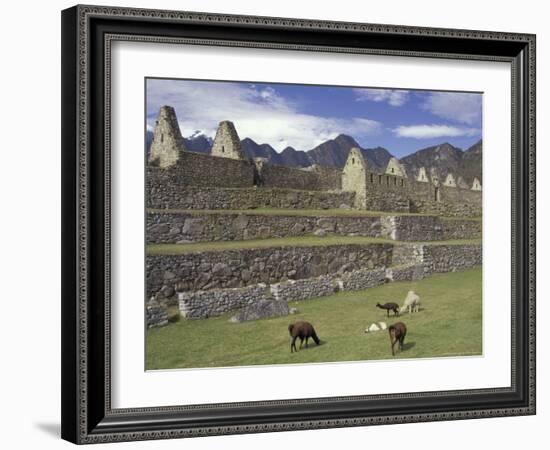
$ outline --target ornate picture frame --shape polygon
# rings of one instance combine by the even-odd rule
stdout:
[[[78,444],[278,431],[535,414],[535,35],[525,34],[244,16],[78,5],[62,12],[62,438]],[[111,323],[111,184],[113,175],[111,171],[111,47],[117,41],[236,47],[355,54],[504,62],[511,66],[511,206],[511,274],[511,386],[459,390],[251,401],[128,408],[112,408],[112,372],[111,337],[115,324]]]

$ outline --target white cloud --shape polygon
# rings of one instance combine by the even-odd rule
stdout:
[[[359,89],[353,89],[356,96],[356,101],[364,101],[385,102],[392,106],[402,106],[409,100],[409,92],[405,90],[381,89],[369,89],[365,88]]]
[[[423,109],[439,117],[453,121],[463,123],[470,125],[476,125],[480,124],[482,111],[482,95],[473,93],[434,92],[429,94],[424,102],[419,106]]]
[[[232,120],[241,139],[248,137],[259,143],[268,143],[279,151],[290,145],[299,150],[307,150],[342,133],[349,134],[359,139],[380,132],[382,128],[380,122],[360,117],[345,120],[333,117],[324,117],[300,113],[299,106],[290,100],[281,96],[274,88],[242,83],[214,83],[192,82],[180,80],[148,80],[148,111],[157,111],[163,105],[172,105],[175,109],[183,136],[189,136],[198,130],[208,136],[214,137],[219,122],[223,120]],[[148,117],[150,124],[154,121],[155,117]]]
[[[391,130],[398,137],[421,139],[430,138],[451,137],[474,136],[480,133],[480,130],[476,128],[469,128],[444,125],[431,124],[430,125],[399,126]]]

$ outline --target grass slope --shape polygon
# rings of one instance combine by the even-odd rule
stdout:
[[[321,237],[310,235],[305,236],[232,241],[217,241],[213,242],[209,241],[180,244],[148,244],[146,251],[148,255],[174,255],[198,252],[215,251],[268,248],[321,246],[341,245],[392,244],[406,243],[405,244],[421,243],[419,242],[402,242],[389,239],[357,236],[348,236],[332,235]],[[420,242],[425,245],[481,245],[481,239],[463,239],[459,240],[435,241]]]
[[[482,304],[481,300],[482,278],[481,267],[462,272],[437,274],[421,281],[392,283],[363,291],[340,293],[334,295],[292,304],[300,311],[296,315],[237,324],[228,322],[231,314],[204,320],[182,320],[162,328],[148,330],[146,341],[147,369],[215,367],[254,365],[368,360],[392,358],[387,331],[365,334],[364,329],[372,322],[385,321],[389,324],[401,319],[408,327],[404,352],[396,354],[396,358],[412,358],[469,355],[480,355],[482,350]],[[307,320],[313,324],[322,342],[319,347],[312,343],[307,349],[291,354],[287,326],[297,320]],[[375,307],[377,302],[397,301],[401,304],[409,288],[414,290],[421,296],[422,310],[414,315],[403,314],[399,319],[386,318],[386,312]]]

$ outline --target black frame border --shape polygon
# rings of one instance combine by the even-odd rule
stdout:
[[[62,437],[76,444],[322,428],[535,414],[535,35],[525,34],[339,22],[78,5],[62,12]],[[309,51],[338,52],[510,62],[512,70],[512,384],[509,388],[426,392],[420,393],[288,400],[240,403],[123,409],[111,409],[110,396],[110,43],[115,40],[270,48]]]

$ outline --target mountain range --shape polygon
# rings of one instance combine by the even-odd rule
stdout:
[[[310,150],[305,151],[287,147],[282,152],[278,152],[270,145],[265,143],[259,144],[247,137],[241,140],[241,144],[246,156],[250,158],[262,157],[272,164],[290,167],[307,167],[315,164],[331,167],[344,167],[349,152],[352,147],[359,147],[369,167],[374,172],[383,173],[389,160],[393,156],[390,151],[382,147],[368,148],[363,148],[350,136],[341,134],[335,138],[328,140]],[[407,173],[411,177],[415,175],[420,167],[425,167],[427,171],[434,170],[442,180],[448,173],[452,172],[457,180],[460,175],[470,185],[475,176],[482,182],[482,141],[480,140],[465,151],[446,142],[438,145],[421,149],[400,159]],[[197,132],[191,136],[184,139],[187,149],[194,152],[209,153],[213,142],[211,138]],[[152,141],[153,132],[148,131],[146,137],[147,152]]]

